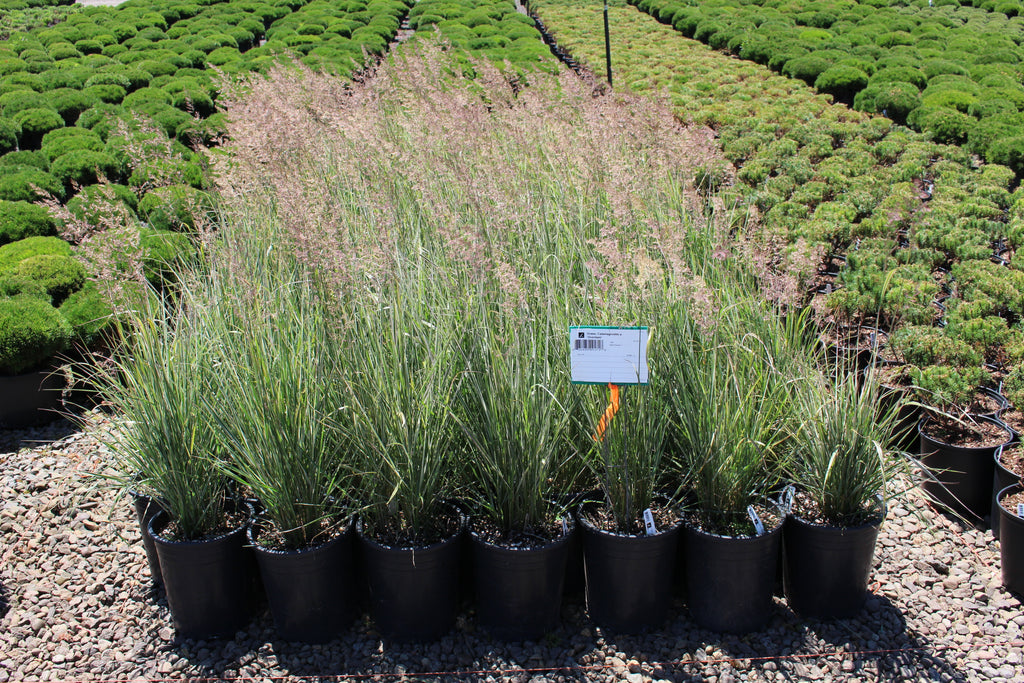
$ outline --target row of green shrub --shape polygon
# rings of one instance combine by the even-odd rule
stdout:
[[[804,82],[860,110],[884,115],[931,135],[938,143],[961,144],[992,162],[1009,165],[1019,174],[1024,173],[1024,138],[1020,134],[1024,105],[1024,47],[1024,18],[951,5],[884,7],[844,0],[825,0],[809,3],[718,0],[698,3],[694,0],[639,0],[636,6],[686,35]]]
[[[1021,320],[1024,315],[1024,271],[989,261],[998,243],[1013,251],[1024,243],[1024,190],[1014,188],[1016,175],[1009,167],[992,164],[978,166],[964,147],[940,144],[881,117],[871,117],[832,103],[800,82],[772,74],[768,69],[709,50],[620,2],[611,4],[614,82],[638,91],[669,96],[681,118],[713,126],[726,160],[739,168],[733,178],[725,167],[708,167],[705,177],[715,179],[738,224],[756,208],[758,238],[786,253],[789,260],[778,268],[813,282],[825,254],[846,254],[845,264],[835,263],[834,293],[821,296],[823,312],[836,322],[875,324],[892,331],[911,325],[935,330],[934,344],[972,349],[954,360],[938,352],[920,367],[936,381],[958,366],[975,387],[989,376],[980,374],[982,361],[1003,363],[1008,371],[1020,365]],[[559,0],[537,0],[532,4],[562,46],[603,74],[604,52],[600,7]]]
[[[539,69],[552,73],[557,72],[557,65],[531,18],[517,11],[512,0],[480,3],[469,0],[421,0],[409,10],[410,25],[420,33],[439,30],[449,42],[477,56],[483,56],[500,65],[507,61],[515,68],[528,70]]]
[[[116,8],[86,8],[55,25],[34,27],[0,43],[0,329],[0,375],[36,368],[72,345],[92,346],[109,336],[116,301],[123,301],[125,288],[137,292],[137,286],[114,283],[142,275],[159,291],[169,286],[172,268],[198,255],[192,235],[211,208],[204,192],[208,184],[205,158],[192,147],[213,144],[224,135],[224,116],[216,111],[221,79],[213,70],[247,72],[296,53],[308,64],[347,73],[364,62],[368,53],[382,53],[407,9],[402,2],[305,3],[294,0],[177,3],[131,0]],[[94,257],[88,244],[74,248],[58,234],[78,242],[86,232],[121,229]],[[292,37],[313,35],[312,26],[329,28],[335,41],[322,40],[318,50],[310,50]],[[55,212],[36,202],[43,200],[64,205]]]

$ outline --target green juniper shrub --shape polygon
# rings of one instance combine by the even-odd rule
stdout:
[[[0,245],[18,241],[28,237],[51,235],[55,234],[57,228],[56,223],[45,207],[22,201],[13,202],[5,201],[0,201]]]
[[[18,149],[18,139],[21,134],[21,126],[15,121],[9,118],[0,116],[0,154],[5,154],[12,150]]]
[[[41,154],[51,166],[55,159],[69,152],[80,150],[103,151],[104,143],[98,134],[86,128],[72,127],[65,127],[50,132],[42,138],[40,149]]]
[[[57,111],[64,121],[66,126],[73,126],[82,112],[96,104],[96,100],[80,90],[68,88],[55,89],[50,93],[48,105]]]
[[[22,166],[35,168],[44,171],[48,171],[49,165],[49,160],[40,150],[23,150],[10,152],[0,157],[0,165],[7,166]]]
[[[87,149],[78,149],[67,152],[55,159],[51,164],[50,173],[68,188],[93,184],[103,179],[118,182],[122,174],[122,168],[114,157],[104,152]]]
[[[53,198],[63,200],[65,196],[65,190],[63,184],[51,174],[31,167],[11,167],[15,172],[4,174],[0,172],[0,200],[33,202]]]
[[[127,93],[126,88],[115,84],[104,83],[84,87],[82,92],[99,102],[105,104],[118,104],[123,100]]]
[[[813,85],[817,90],[831,94],[839,101],[843,102],[852,103],[855,94],[864,88],[868,82],[868,75],[860,69],[851,66],[837,65],[824,70],[815,80]]]
[[[76,127],[93,131],[101,137],[104,141],[108,140],[111,133],[116,130],[117,122],[124,119],[128,114],[127,110],[117,104],[98,104],[83,112],[76,123]]]
[[[48,360],[69,348],[73,333],[71,326],[65,318],[49,303],[30,296],[0,297],[0,374],[17,375],[44,367]]]
[[[196,216],[212,212],[212,205],[208,194],[187,185],[173,185],[158,188],[148,193],[140,200],[138,211],[140,216],[144,218],[152,229],[159,231],[190,231],[196,228]]]
[[[47,95],[30,90],[18,89],[0,95],[0,108],[5,116],[12,117],[18,112],[28,109],[35,108],[45,108],[49,106],[49,101]]]
[[[0,274],[7,273],[23,260],[34,256],[50,254],[70,256],[72,252],[71,245],[58,237],[52,236],[35,236],[0,246]]]
[[[38,283],[45,288],[54,305],[58,306],[73,292],[81,288],[86,281],[86,272],[84,266],[76,259],[71,256],[50,254],[40,254],[23,259],[9,270],[10,275],[27,279]]]
[[[915,393],[921,402],[943,410],[968,406],[972,401],[979,388],[990,377],[981,365],[964,366],[930,365],[925,367],[912,367],[910,373]]]
[[[52,130],[66,126],[64,120],[58,112],[51,108],[33,107],[15,113],[12,118],[21,126],[20,146],[25,149],[37,149],[44,134]]]
[[[142,262],[143,274],[150,283],[158,289],[164,289],[176,283],[176,273],[181,271],[190,262],[194,261],[198,254],[195,244],[189,236],[179,232],[146,229],[141,232]]]
[[[102,225],[113,220],[119,216],[134,216],[138,206],[138,199],[134,192],[124,185],[109,183],[102,183],[85,187],[74,197],[67,202],[66,208],[74,218],[92,225]]]

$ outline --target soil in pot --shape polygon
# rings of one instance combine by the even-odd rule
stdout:
[[[1000,504],[1000,550],[1002,581],[1004,586],[1020,595],[1024,595],[1024,517],[1018,515],[1018,505],[1024,504],[1024,485],[1018,483],[999,492],[997,499]]]
[[[764,532],[758,535],[721,535],[705,529],[697,518],[688,517],[684,526],[686,568],[687,604],[694,619],[700,627],[717,632],[742,634],[759,630],[767,624],[773,613],[773,595],[781,547],[784,515],[775,506],[756,506],[764,526]]]
[[[440,540],[419,546],[411,545],[405,540],[384,530],[378,535],[371,535],[361,520],[356,526],[362,574],[366,580],[370,615],[383,639],[404,642],[426,642],[436,640],[448,633],[454,625],[459,603],[461,557],[465,522],[464,517],[453,506],[441,524],[445,530]]]
[[[885,345],[888,340],[888,336],[885,332],[872,327],[853,325],[836,325],[821,333],[821,338],[826,350],[826,360],[832,365],[840,365],[855,371],[862,370],[870,365],[872,359]]]
[[[16,375],[0,375],[0,428],[18,428],[36,425],[58,419],[57,410],[62,406],[62,392],[66,386],[65,375],[61,372],[48,369]]]
[[[983,528],[985,519],[991,512],[995,451],[1011,442],[1012,437],[1005,425],[993,418],[977,418],[961,423],[943,416],[925,418],[919,425],[921,460],[928,472],[922,487],[934,501],[965,521]]]
[[[791,609],[800,616],[821,619],[841,619],[856,616],[862,609],[867,597],[867,588],[879,529],[884,517],[884,511],[878,508],[867,511],[862,522],[845,525],[829,524],[817,514],[817,508],[798,497],[793,510],[783,525],[784,567],[784,582],[787,601]]]
[[[1024,412],[1012,407],[1002,413],[999,419],[1010,429],[1013,434],[1013,440],[1017,442],[1021,441],[1021,435],[1024,434]]]
[[[503,640],[534,640],[555,629],[559,623],[570,542],[575,533],[575,521],[569,517],[564,522],[552,520],[527,533],[504,535],[485,521],[474,523],[469,534],[475,575],[486,579],[476,582],[476,604],[478,620],[483,629],[493,637]]]
[[[615,532],[614,521],[601,503],[583,503],[577,513],[583,538],[586,605],[591,619],[600,626],[622,633],[633,633],[660,627],[666,619],[672,602],[673,579],[682,520],[673,509],[662,507],[653,510],[657,533],[632,535]]]
[[[245,628],[254,615],[256,602],[254,588],[257,569],[250,549],[246,547],[246,532],[250,515],[238,513],[226,520],[224,530],[201,540],[175,540],[173,526],[167,513],[161,510],[150,522],[149,529],[156,545],[168,603],[174,624],[180,637],[193,639],[232,637],[237,631]]]
[[[273,547],[280,544],[268,543],[269,533],[260,534],[265,524],[255,523],[249,527],[248,537],[256,555],[262,580],[278,636],[283,640],[310,643],[325,643],[341,635],[350,627],[356,615],[355,575],[353,524],[350,520],[343,524],[328,525],[324,530],[323,541],[312,547],[299,550],[287,550]]]

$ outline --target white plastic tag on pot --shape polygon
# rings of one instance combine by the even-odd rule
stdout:
[[[567,522],[563,517],[559,520],[561,523],[563,536],[567,536],[569,532],[569,528]]]
[[[762,535],[765,531],[762,521],[755,510],[752,505],[749,505],[747,509],[748,514],[754,526],[757,536]]]
[[[1024,503],[1019,503],[1017,506],[1017,516],[1021,518],[1024,518]]]
[[[652,511],[650,508],[643,510],[643,516],[647,535],[650,536],[657,534],[657,530],[655,524]]]

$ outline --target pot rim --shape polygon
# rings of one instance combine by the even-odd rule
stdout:
[[[295,549],[285,549],[271,548],[264,546],[257,541],[255,534],[260,522],[273,525],[265,515],[260,514],[252,519],[246,530],[246,538],[250,545],[256,552],[270,556],[280,557],[301,555],[319,550],[341,541],[354,528],[353,515],[349,515],[343,519],[336,529],[337,533],[323,542],[317,544]]]
[[[1009,427],[996,416],[983,415],[985,416],[974,416],[979,420],[983,420],[992,422],[1003,429],[1007,434],[1008,438],[1003,442],[994,446],[977,446],[971,447],[961,446],[941,441],[924,431],[924,427],[932,419],[927,416],[921,418],[917,424],[917,433],[930,441],[930,442],[941,445],[966,451],[973,451],[982,452],[988,449],[1001,449],[1013,443],[1013,432]]]
[[[548,540],[542,545],[537,546],[523,547],[510,546],[499,543],[492,542],[482,538],[478,535],[477,531],[472,528],[472,520],[467,528],[467,532],[472,542],[489,548],[493,548],[513,553],[545,550],[563,545],[569,542],[576,528],[577,524],[574,516],[570,514],[562,519],[566,525],[565,530],[556,538]]]
[[[881,493],[876,493],[874,497],[876,503],[872,507],[872,515],[868,521],[854,525],[839,525],[828,523],[822,523],[814,522],[802,517],[793,511],[791,506],[786,512],[786,517],[796,522],[808,527],[824,529],[841,529],[847,531],[857,530],[874,526],[880,526],[884,522],[888,515],[888,505],[885,499]]]
[[[996,501],[999,508],[1008,514],[1013,517],[1017,517],[1016,513],[1003,506],[1002,501],[1004,494],[1008,494],[1013,488],[1024,492],[1024,481],[1019,481],[1000,490],[996,495]],[[1019,518],[1023,522],[1024,522],[1024,518]]]
[[[157,521],[161,521],[161,531],[171,522],[170,515],[168,511],[161,509],[149,522],[147,526],[147,530],[155,542],[168,546],[177,547],[183,547],[193,545],[199,545],[219,541],[241,532],[244,533],[251,522],[251,511],[238,527],[229,530],[217,536],[195,540],[191,540],[177,541],[165,538],[156,531]],[[166,518],[166,522],[162,521]]]
[[[356,535],[362,541],[377,549],[395,551],[405,550],[416,551],[425,551],[443,547],[455,542],[465,533],[467,525],[467,518],[460,506],[450,502],[445,502],[456,514],[459,521],[457,530],[451,535],[431,544],[425,545],[388,545],[373,538],[365,532],[363,518],[356,516],[354,526]]]
[[[680,519],[673,525],[659,529],[655,534],[649,535],[645,533],[635,534],[630,534],[604,530],[595,526],[581,514],[585,506],[599,505],[603,505],[604,501],[595,501],[591,500],[581,502],[577,508],[575,516],[581,527],[589,531],[610,537],[638,539],[658,537],[668,533],[672,533],[678,531],[682,526],[684,521],[681,514]],[[669,507],[678,507],[670,505]]]

